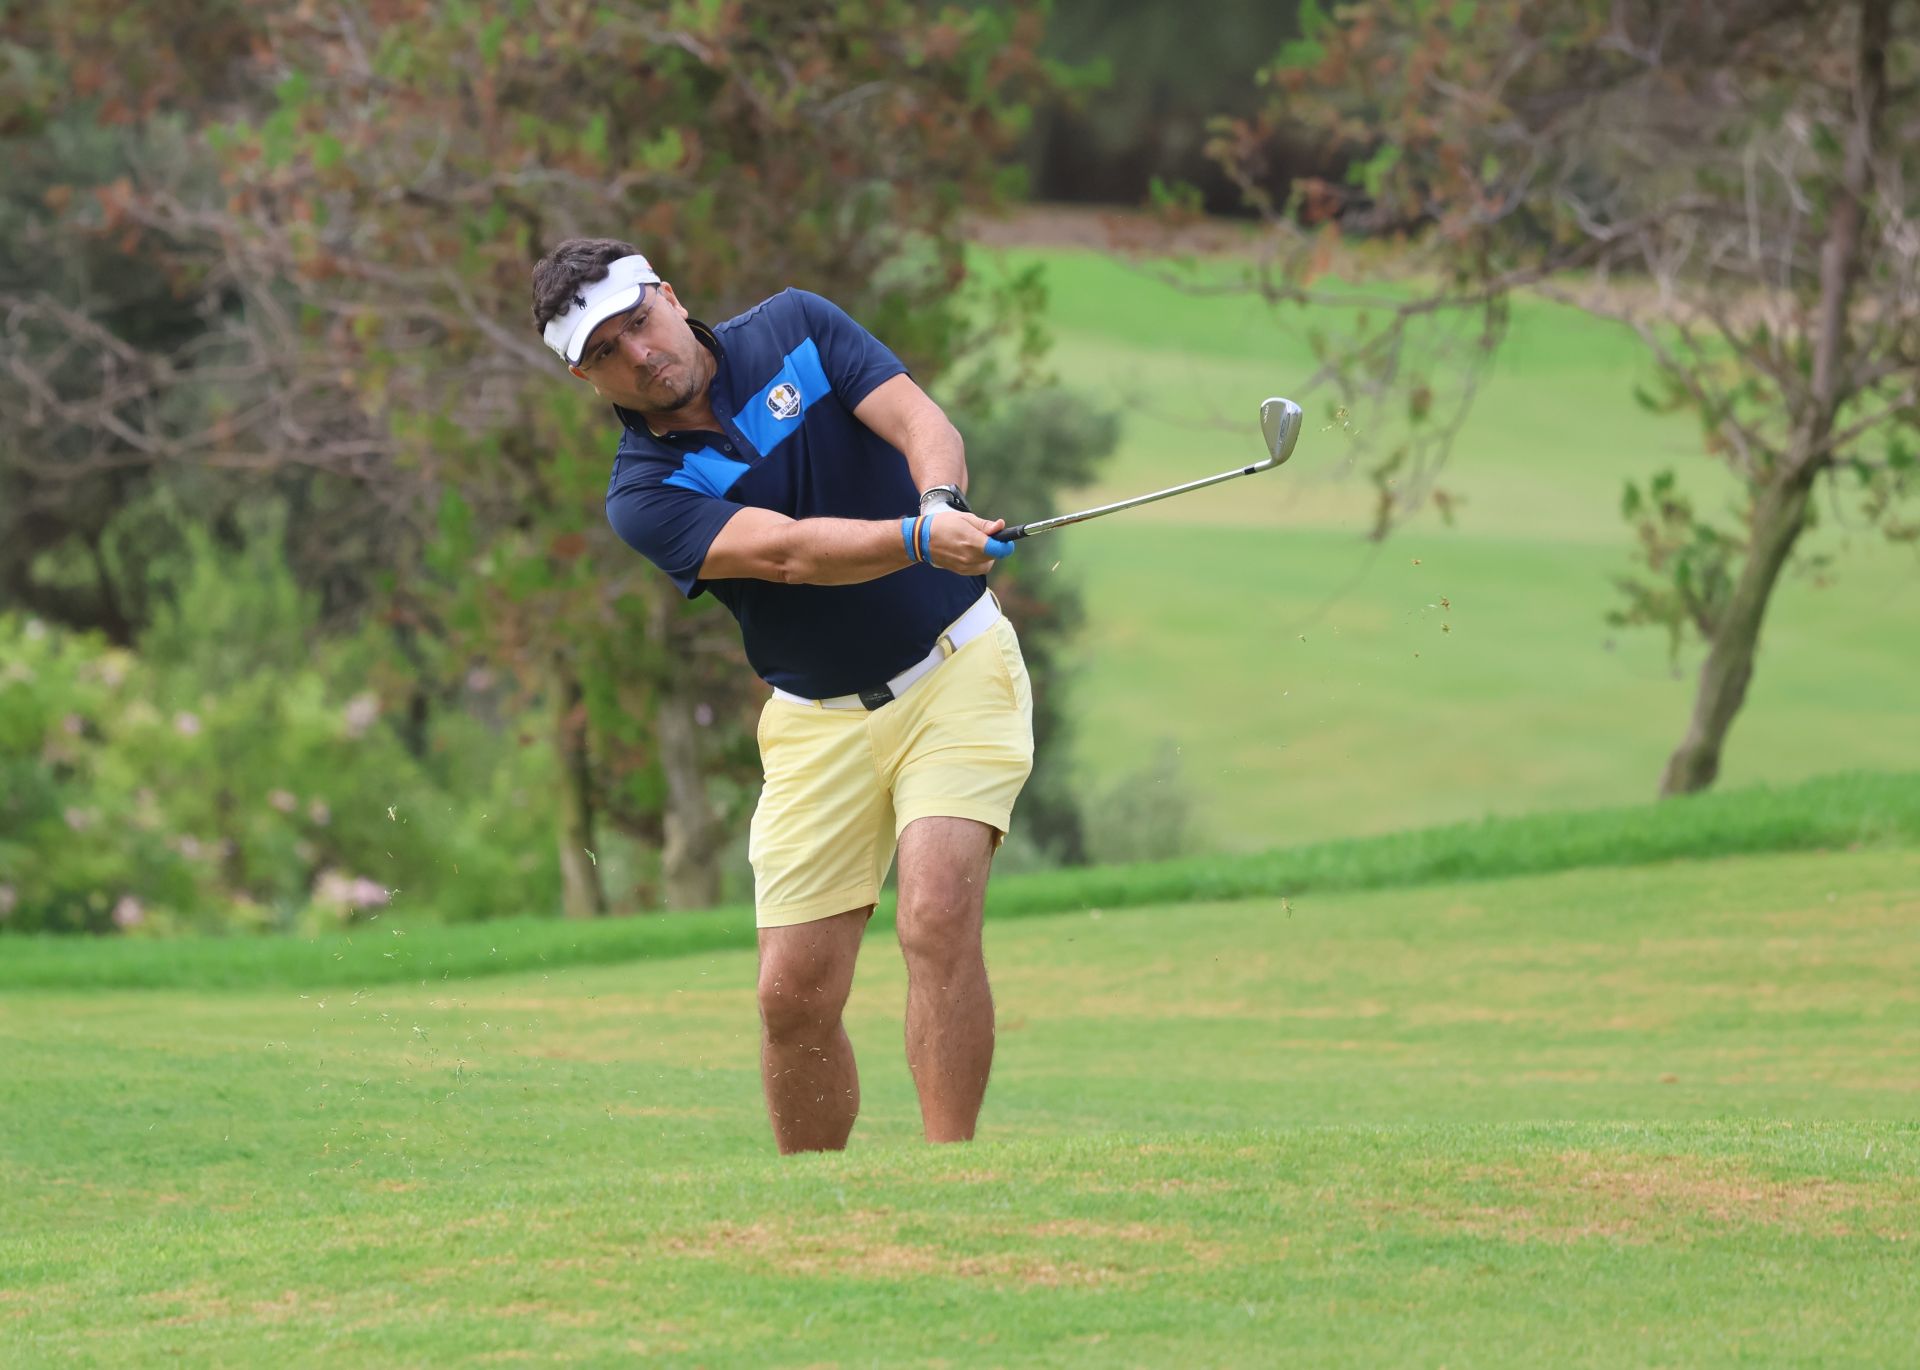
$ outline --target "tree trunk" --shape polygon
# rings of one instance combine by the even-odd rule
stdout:
[[[670,688],[661,698],[655,721],[656,738],[667,789],[662,867],[665,903],[669,909],[706,908],[719,902],[720,875],[718,860],[726,835],[709,799],[698,758],[696,703]]]
[[[1768,492],[1756,507],[1751,551],[1729,601],[1713,632],[1686,735],[1669,759],[1660,783],[1661,798],[1707,789],[1717,776],[1724,742],[1750,683],[1763,618],[1778,577],[1806,523],[1813,476],[1810,472]]]
[[[1822,248],[1820,275],[1821,291],[1814,332],[1810,394],[1793,455],[1755,506],[1751,551],[1727,608],[1715,626],[1687,734],[1669,760],[1659,787],[1662,797],[1704,790],[1716,778],[1724,741],[1750,682],[1761,624],[1772,590],[1805,524],[1813,483],[1828,461],[1823,451],[1853,383],[1848,375],[1849,326],[1874,175],[1874,157],[1882,141],[1892,0],[1859,0],[1854,56],[1853,125],[1847,143]]]
[[[554,672],[555,745],[559,771],[557,841],[562,883],[563,913],[569,919],[602,917],[608,910],[594,855],[594,815],[582,685],[564,661],[556,661]]]

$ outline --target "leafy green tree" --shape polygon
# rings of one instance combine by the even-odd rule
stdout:
[[[1357,0],[1329,13],[1310,0],[1302,8],[1302,34],[1264,76],[1274,96],[1257,118],[1221,121],[1215,149],[1268,218],[1277,243],[1254,285],[1277,301],[1325,306],[1355,326],[1321,336],[1326,369],[1348,399],[1404,403],[1407,436],[1378,462],[1382,533],[1426,498],[1479,366],[1501,343],[1511,294],[1526,288],[1625,324],[1642,340],[1658,382],[1642,398],[1698,417],[1705,453],[1731,473],[1741,499],[1731,520],[1703,515],[1670,472],[1628,489],[1623,511],[1636,532],[1638,564],[1617,619],[1700,636],[1707,648],[1689,723],[1660,780],[1663,795],[1709,786],[1752,676],[1767,604],[1817,511],[1819,489],[1895,540],[1920,537],[1911,509],[1920,439],[1920,142],[1920,10],[1888,0],[1742,0],[1681,7],[1644,0],[1436,0],[1414,5]],[[1283,201],[1261,193],[1261,150],[1280,127],[1307,130],[1348,167],[1341,179],[1298,181]],[[1323,279],[1340,241],[1359,235],[1401,246],[1408,260],[1399,292],[1332,287]]]
[[[1100,425],[1054,426],[1047,450],[991,416],[1000,398],[1030,383],[1042,344],[1034,273],[994,281],[967,274],[959,216],[1014,186],[1004,157],[1057,68],[1035,56],[1045,6],[1021,3],[988,13],[886,0],[812,0],[772,13],[739,4],[639,6],[413,3],[366,8],[159,2],[128,11],[83,0],[15,6],[0,15],[0,135],[20,173],[0,188],[6,365],[0,369],[0,571],[16,606],[203,662],[226,659],[175,608],[208,588],[196,568],[215,555],[250,556],[252,507],[285,511],[276,538],[313,613],[305,652],[376,605],[393,651],[362,662],[382,720],[422,764],[444,772],[446,736],[464,728],[479,759],[457,778],[477,794],[521,778],[514,756],[548,761],[552,802],[513,807],[548,816],[566,909],[585,916],[610,906],[596,852],[608,825],[663,855],[628,897],[675,906],[712,902],[720,850],[745,816],[757,775],[750,724],[757,697],[724,615],[682,602],[607,532],[600,504],[613,437],[604,411],[526,328],[527,268],[559,236],[612,232],[640,239],[704,315],[716,319],[789,282],[833,294],[882,335],[965,419],[978,478],[1015,467],[1034,510],[1091,460]],[[1022,594],[1014,571],[1007,595],[1037,658],[1073,618],[1054,581]],[[212,892],[312,880],[313,867],[229,835],[248,869],[213,873]],[[219,710],[222,737],[276,697],[276,672],[258,666],[259,690]],[[1075,856],[1070,790],[1053,783],[1054,851]],[[1061,711],[1051,688],[1040,699],[1042,738]],[[207,782],[237,797],[258,786]]]
[[[100,631],[121,646],[133,642],[170,591],[155,569],[180,557],[181,509],[235,547],[245,506],[265,496],[293,510],[285,545],[296,575],[319,593],[329,623],[348,617],[370,599],[376,549],[396,539],[401,502],[366,457],[362,434],[316,432],[306,424],[282,355],[263,350],[235,323],[239,304],[217,240],[187,213],[161,214],[156,206],[204,208],[223,199],[218,167],[200,131],[270,96],[253,59],[265,11],[241,4],[157,2],[134,7],[32,0],[0,12],[0,239],[0,592],[9,603],[70,627]]]
[[[686,610],[607,530],[601,506],[612,436],[603,407],[563,372],[526,323],[529,265],[559,237],[611,233],[641,241],[700,313],[719,318],[782,285],[802,284],[840,299],[929,381],[968,357],[956,384],[985,386],[983,341],[1008,327],[990,294],[967,291],[958,213],[1005,188],[1003,160],[1046,73],[1035,53],[1041,11],[936,9],[902,0],[804,0],[776,8],[735,4],[475,6],[421,0],[382,7],[379,24],[357,7],[274,9],[256,57],[276,92],[272,110],[216,131],[231,192],[220,229],[251,326],[269,349],[279,328],[300,351],[295,377],[328,376],[329,390],[298,392],[311,428],[361,435],[435,512],[437,549],[400,566],[395,603],[428,636],[500,659],[546,706],[559,760],[555,809],[568,912],[586,917],[607,907],[592,852],[600,818],[662,842],[662,893],[670,906],[711,902],[731,807],[750,775],[746,678],[711,610]]]
[[[1029,143],[1036,195],[1042,199],[1132,204],[1146,197],[1155,185],[1191,184],[1197,200],[1212,212],[1242,212],[1233,184],[1206,156],[1209,119],[1223,113],[1252,114],[1261,100],[1251,78],[1280,43],[1298,33],[1294,5],[1265,0],[1208,0],[1202,23],[1186,7],[1138,0],[1055,0],[1042,50],[1073,69],[1075,79],[1041,103]],[[1307,168],[1285,129],[1274,151]]]

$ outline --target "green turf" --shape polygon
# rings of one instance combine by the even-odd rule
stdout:
[[[1325,397],[1305,396],[1310,422],[1287,468],[1032,541],[1020,553],[1083,583],[1089,611],[1073,701],[1076,767],[1095,790],[1145,771],[1163,739],[1177,748],[1198,851],[1237,851],[1534,809],[1626,803],[1649,796],[1688,716],[1698,652],[1689,652],[1676,679],[1660,634],[1609,629],[1613,576],[1628,570],[1629,533],[1617,514],[1622,483],[1674,464],[1710,512],[1730,498],[1731,484],[1702,456],[1691,419],[1648,415],[1631,397],[1644,372],[1638,345],[1618,330],[1559,306],[1522,301],[1511,338],[1460,438],[1446,483],[1467,501],[1454,530],[1429,515],[1382,546],[1365,541],[1371,499],[1367,484],[1346,474],[1361,422],[1333,420]],[[1082,252],[1024,252],[1012,259],[1046,264],[1058,373],[1123,413],[1122,447],[1088,504],[1210,474],[1257,454],[1256,405],[1270,393],[1299,393],[1312,368],[1301,321],[1243,297],[1183,295],[1148,272]],[[1795,576],[1778,593],[1749,702],[1732,731],[1725,782],[1788,782],[1835,768],[1920,766],[1913,683],[1920,672],[1920,555],[1861,537],[1832,508],[1808,548],[1839,555],[1837,581],[1826,589]]]
[[[1407,886],[1445,879],[1482,878],[1735,853],[1920,845],[1920,774],[1857,773],[1825,777],[1788,787],[1727,790],[1625,808],[1542,813],[1280,848],[1265,853],[1003,875],[994,882],[990,908],[997,919],[1101,908]],[[567,922],[526,917],[473,925],[442,925],[388,912],[352,929],[318,937],[262,936],[85,939],[68,937],[0,938],[0,988],[225,988],[269,985],[365,987],[680,956],[755,943],[750,909],[736,907],[667,917]],[[879,910],[883,923],[892,913],[889,894]]]
[[[1061,915],[990,927],[1002,1036],[981,1144],[923,1150],[898,1039],[899,959],[876,935],[856,985],[849,1025],[863,1062],[866,1112],[847,1156],[770,1160],[755,1076],[751,953],[731,951],[430,986],[232,994],[12,992],[0,999],[0,1364],[381,1364],[533,1359],[582,1364],[1274,1364],[1900,1364],[1919,1338],[1920,1136],[1911,1119],[1920,1066],[1920,850],[1745,857],[1422,888]]]

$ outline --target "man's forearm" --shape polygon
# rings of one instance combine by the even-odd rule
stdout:
[[[966,490],[967,476],[964,445],[959,432],[937,405],[905,373],[892,377],[871,391],[853,410],[855,417],[904,455],[917,488],[921,493],[937,485],[952,484]]]
[[[823,585],[848,585],[873,580],[910,565],[899,519],[872,521],[829,518],[808,518],[794,521],[788,530],[782,560],[783,578],[789,583]]]
[[[968,482],[963,440],[955,427],[937,407],[930,406],[914,414],[909,425],[907,440],[902,449],[918,490],[925,491],[937,485],[953,484],[965,492]]]

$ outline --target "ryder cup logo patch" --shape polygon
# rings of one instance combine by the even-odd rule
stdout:
[[[775,418],[779,420],[791,419],[799,414],[801,409],[801,394],[795,385],[783,383],[774,387],[769,393],[766,400],[767,406]]]

